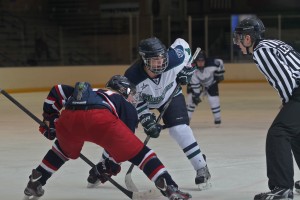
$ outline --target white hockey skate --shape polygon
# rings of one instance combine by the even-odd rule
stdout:
[[[42,184],[38,181],[42,176],[42,174],[38,171],[34,169],[33,168],[32,173],[30,176],[30,179],[27,185],[27,186],[24,191],[25,196],[24,196],[23,200],[37,200],[42,196],[44,195],[44,189],[42,188]]]
[[[210,173],[208,169],[207,164],[206,166],[198,170],[197,169],[197,174],[195,180],[195,184],[198,185],[199,190],[205,190],[211,188],[211,186],[212,186],[210,181],[211,177]]]

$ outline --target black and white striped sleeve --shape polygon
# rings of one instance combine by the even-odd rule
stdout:
[[[277,91],[281,98],[283,103],[288,102],[290,98],[295,87],[297,87],[297,83],[290,66],[284,60],[286,57],[277,48],[279,44],[273,44],[277,46],[272,48],[272,44],[270,41],[269,46],[265,46],[258,48],[254,51],[253,58],[259,69],[264,75],[268,81]]]

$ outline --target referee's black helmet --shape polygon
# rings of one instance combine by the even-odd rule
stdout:
[[[241,21],[234,31],[233,38],[234,44],[238,44],[239,42],[243,40],[245,35],[250,35],[251,38],[253,42],[257,40],[258,39],[264,39],[265,27],[263,23],[259,18],[255,17],[250,17],[252,18],[247,18]]]

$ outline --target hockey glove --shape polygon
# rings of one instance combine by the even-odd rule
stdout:
[[[221,76],[214,76],[214,81],[215,79],[216,83],[218,83],[224,80],[224,76],[223,75]]]
[[[154,114],[146,113],[148,114],[143,114],[140,118],[140,122],[144,128],[144,132],[148,135],[153,138],[158,138],[160,134],[162,127],[161,125],[156,123],[156,118]]]
[[[196,69],[196,67],[184,67],[177,75],[176,81],[182,85],[187,85],[190,81],[194,72]]]
[[[197,105],[202,101],[200,97],[200,94],[192,94],[192,102],[196,105]]]
[[[188,82],[187,87],[187,94],[193,93],[193,90],[190,84]]]
[[[59,117],[59,113],[55,113],[49,114],[44,112],[43,115],[44,119],[43,121],[46,126],[42,126],[42,124],[39,128],[39,130],[47,139],[51,140],[55,139],[56,135],[55,122]]]
[[[121,168],[120,164],[116,163],[108,158],[107,158],[100,162],[94,167],[89,171],[90,175],[89,177],[91,176],[95,176],[96,174],[97,178],[102,182],[100,183],[104,183],[108,180],[107,177],[111,177],[112,175],[116,176],[121,170]],[[106,176],[103,175],[105,174]]]

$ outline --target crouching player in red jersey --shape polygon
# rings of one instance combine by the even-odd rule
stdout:
[[[67,85],[57,85],[52,88],[44,103],[43,110],[44,121],[50,128],[46,130],[40,127],[41,133],[50,140],[56,139],[52,147],[44,157],[41,164],[35,169],[33,169],[24,192],[28,198],[35,197],[41,197],[44,193],[43,187],[54,172],[56,172],[68,159],[77,159],[80,155],[84,142],[88,141],[97,144],[105,149],[113,159],[108,157],[104,159],[91,170],[102,182],[106,181],[103,174],[109,176],[116,175],[121,169],[117,163],[129,161],[140,168],[145,174],[168,199],[186,200],[191,198],[190,194],[180,191],[177,185],[172,178],[153,150],[144,145],[133,133],[121,118],[126,118],[127,108],[133,112],[128,116],[133,116],[137,118],[137,114],[134,108],[125,98],[127,97],[131,98],[135,91],[135,87],[124,77],[119,76],[119,80],[127,82],[127,87],[117,89],[122,95],[110,90],[93,90],[88,82],[80,82],[76,83],[75,88]],[[66,109],[62,110],[63,106]]]

